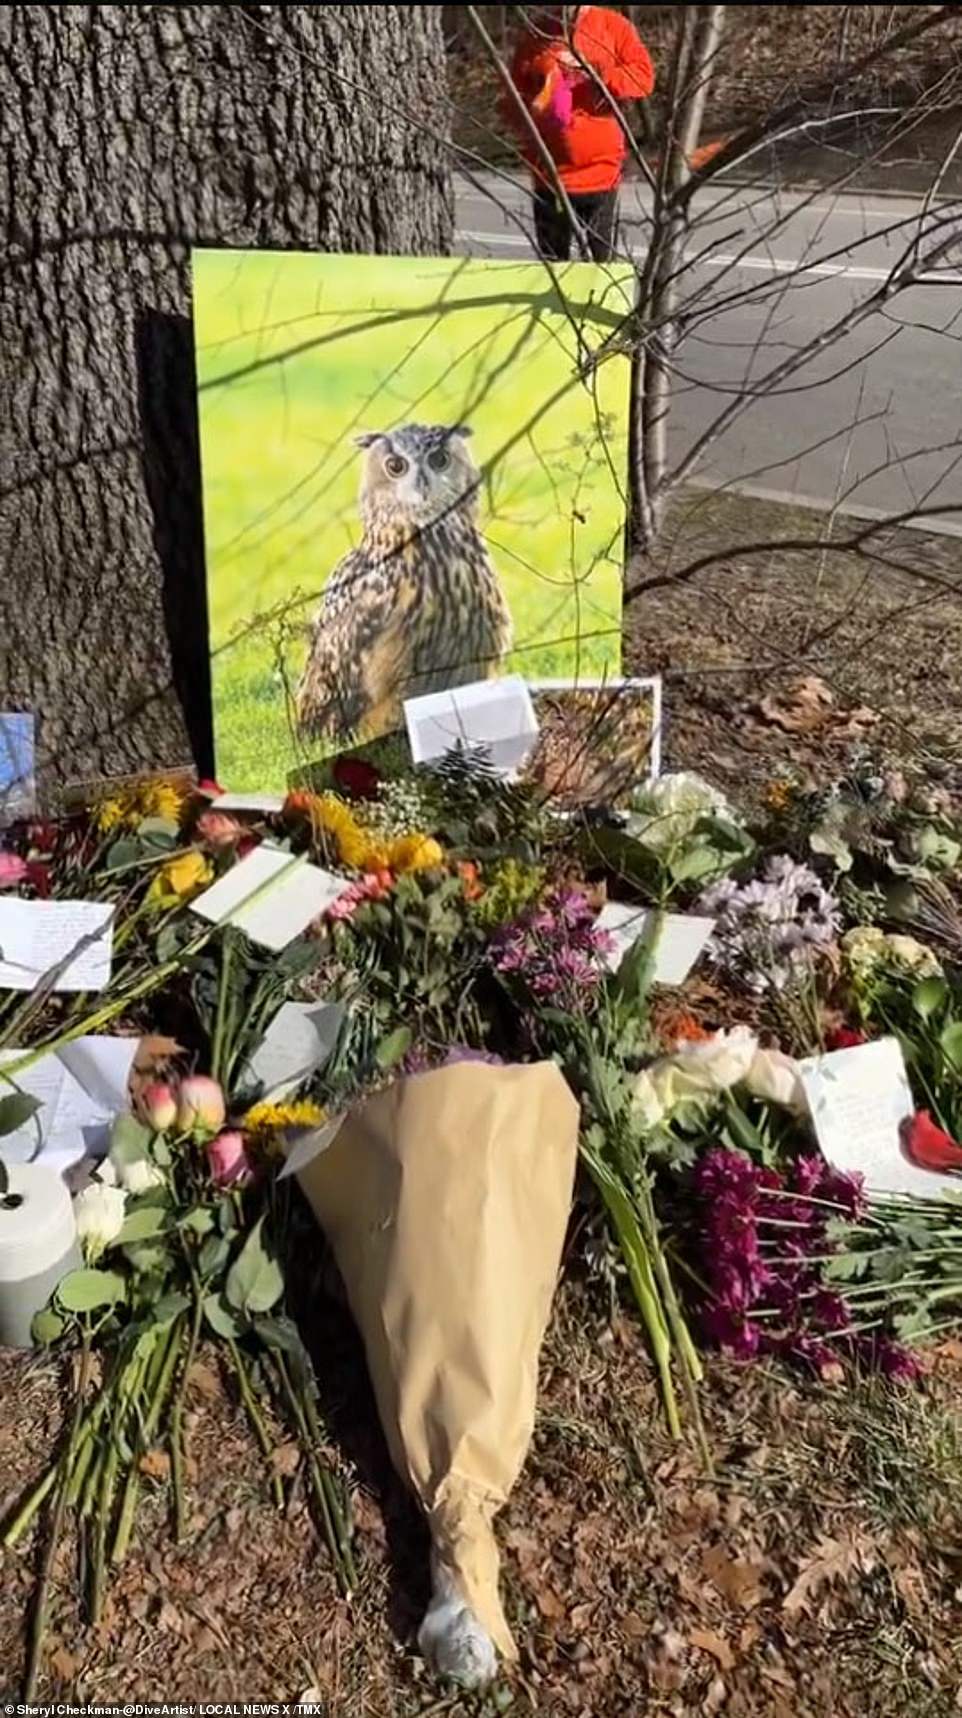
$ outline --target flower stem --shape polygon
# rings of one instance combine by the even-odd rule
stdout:
[[[52,1571],[66,1515],[68,1480],[76,1449],[83,1414],[91,1351],[91,1335],[88,1329],[84,1335],[72,1417],[65,1450],[56,1470],[60,1483],[40,1573],[30,1630],[30,1645],[23,1694],[24,1703],[34,1703],[40,1669],[46,1625]]]
[[[122,1563],[128,1549],[135,1519],[140,1487],[139,1456],[147,1452],[153,1439],[164,1403],[169,1393],[177,1358],[183,1320],[177,1318],[173,1323],[165,1345],[161,1341],[156,1351],[159,1358],[147,1386],[153,1390],[136,1448],[135,1461],[128,1470],[110,1558],[112,1565]]]
[[[263,1417],[255,1400],[243,1359],[234,1341],[228,1338],[227,1344],[237,1379],[239,1394],[255,1436],[270,1470],[272,1492],[278,1509],[284,1505],[284,1489],[281,1477],[271,1465],[272,1447]]]
[[[284,1394],[302,1445],[315,1498],[339,1583],[348,1598],[357,1582],[345,1523],[336,1499],[330,1473],[319,1463],[304,1403],[293,1388],[283,1356],[278,1352],[274,1358]]]
[[[170,1433],[171,1463],[174,1498],[175,1544],[182,1544],[185,1536],[186,1516],[184,1475],[183,1411],[189,1374],[198,1344],[203,1308],[199,1285],[195,1284],[191,1327],[181,1372],[173,1404]]]

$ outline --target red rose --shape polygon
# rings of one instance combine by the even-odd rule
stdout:
[[[381,775],[374,765],[362,759],[349,757],[340,757],[333,763],[332,774],[336,786],[344,793],[355,799],[365,799],[373,797],[381,780]]]
[[[27,861],[24,881],[32,887],[39,898],[46,899],[50,897],[52,888],[49,867],[44,861],[38,860]]]
[[[866,1035],[857,1029],[844,1026],[832,1030],[826,1034],[825,1041],[826,1050],[834,1051],[858,1046],[868,1041]]]
[[[929,1113],[923,1109],[902,1124],[902,1143],[905,1153],[913,1163],[928,1170],[943,1173],[962,1174],[962,1147],[957,1143],[933,1121]]]
[[[34,850],[45,853],[51,853],[56,848],[59,833],[56,825],[48,821],[43,821],[30,824],[27,833],[29,847]]]

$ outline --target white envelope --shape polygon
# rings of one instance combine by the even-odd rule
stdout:
[[[412,757],[415,765],[436,761],[459,747],[484,749],[498,773],[508,775],[520,768],[532,751],[539,729],[528,685],[521,676],[507,676],[501,679],[480,681],[404,701],[404,711]]]
[[[714,919],[695,915],[665,914],[655,950],[653,980],[658,984],[675,986],[684,982],[709,941],[715,924]],[[608,932],[615,940],[615,949],[605,962],[615,972],[627,953],[643,934],[652,916],[651,911],[632,904],[610,901],[602,908],[597,921],[598,927]]]

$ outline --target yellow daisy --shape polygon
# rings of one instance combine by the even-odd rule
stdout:
[[[324,1121],[326,1113],[322,1107],[309,1100],[296,1100],[288,1102],[274,1103],[265,1101],[254,1105],[245,1115],[242,1125],[246,1132],[260,1136],[291,1130],[318,1126]]]

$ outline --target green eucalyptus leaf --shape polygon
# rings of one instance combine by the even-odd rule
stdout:
[[[180,833],[177,821],[155,817],[149,817],[142,820],[137,827],[137,834],[148,848],[160,851],[169,851],[177,845]]]
[[[809,836],[809,845],[812,852],[818,855],[830,858],[840,872],[846,873],[851,870],[853,863],[853,855],[850,847],[838,832],[829,825],[823,825],[813,830]]]
[[[940,1034],[939,1043],[944,1055],[956,1071],[962,1071],[962,1021],[950,1020],[945,1026]]]
[[[188,1296],[178,1291],[173,1291],[164,1295],[154,1304],[153,1311],[154,1322],[158,1327],[170,1324],[176,1318],[186,1311],[190,1305],[190,1300]]]
[[[222,1296],[213,1294],[206,1297],[203,1303],[203,1310],[205,1319],[214,1334],[224,1339],[234,1340],[242,1334],[242,1326]]]
[[[8,1135],[26,1124],[42,1106],[41,1100],[25,1092],[13,1091],[0,1098],[0,1136]]]
[[[163,1206],[155,1205],[149,1205],[128,1211],[117,1239],[116,1245],[127,1245],[147,1240],[161,1233],[168,1221],[167,1213]]]
[[[181,1227],[189,1230],[199,1236],[208,1236],[215,1225],[215,1212],[208,1207],[198,1207],[190,1211],[182,1221]]]
[[[382,1039],[375,1050],[375,1059],[379,1067],[385,1071],[397,1065],[407,1053],[413,1041],[412,1028],[400,1025]]]
[[[204,1242],[198,1253],[197,1262],[197,1269],[202,1279],[207,1279],[223,1269],[230,1257],[231,1243],[230,1239],[220,1234],[212,1234]]]
[[[926,1022],[942,1008],[948,997],[948,987],[944,979],[936,974],[923,980],[913,989],[911,998],[913,1009],[922,1021]]]
[[[104,868],[107,872],[138,863],[144,856],[144,847],[140,841],[125,837],[114,842],[108,850],[104,863]]]
[[[115,1120],[111,1129],[110,1144],[110,1157],[115,1166],[122,1167],[147,1158],[152,1132],[132,1114],[126,1112]]]
[[[182,932],[180,922],[176,920],[164,925],[158,933],[155,944],[156,957],[159,964],[165,965],[180,954],[182,946]]]
[[[125,1278],[116,1272],[91,1268],[82,1268],[69,1273],[58,1286],[56,1298],[63,1309],[70,1312],[87,1312],[109,1307],[124,1299],[126,1294]]]
[[[66,1321],[49,1306],[36,1313],[33,1319],[31,1329],[34,1342],[40,1345],[48,1345],[56,1341],[66,1328]]]
[[[283,1275],[279,1264],[267,1251],[263,1238],[263,1216],[251,1231],[227,1276],[225,1287],[226,1296],[231,1306],[247,1315],[268,1312],[282,1296],[284,1287]]]
[[[941,870],[952,869],[957,863],[962,852],[962,845],[943,831],[928,824],[917,833],[914,843],[915,850],[922,863],[932,869]]]

